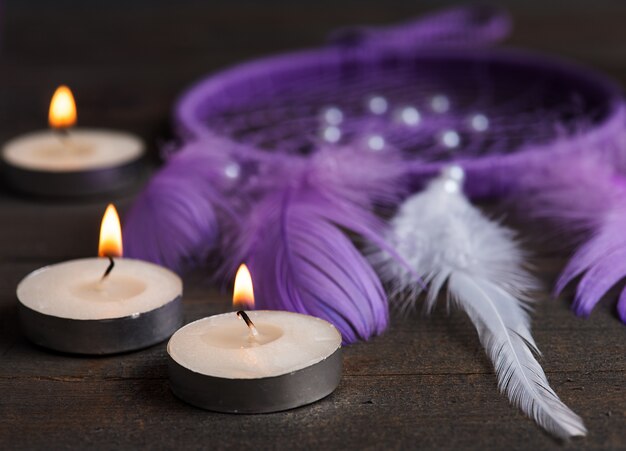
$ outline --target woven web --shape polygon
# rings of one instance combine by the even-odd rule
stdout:
[[[328,141],[338,144],[363,142],[373,136],[383,137],[385,146],[391,145],[427,160],[446,160],[456,155],[475,156],[499,152],[510,152],[525,144],[538,144],[572,132],[603,117],[607,112],[606,107],[561,74],[527,66],[485,61],[469,62],[418,58],[412,60],[392,59],[375,63],[347,63],[340,67],[298,67],[249,80],[245,85],[231,86],[223,91],[218,108],[210,108],[203,120],[214,132],[238,142],[249,144],[263,150],[306,154]],[[338,124],[327,120],[326,113],[331,107],[341,111],[342,119]],[[376,114],[371,107],[373,98],[383,99],[387,106],[383,113]],[[416,124],[414,110],[418,112],[419,119]]]

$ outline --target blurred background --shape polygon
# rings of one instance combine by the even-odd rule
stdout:
[[[254,57],[298,48],[322,45],[331,30],[350,24],[387,24],[405,20],[459,2],[426,0],[339,0],[259,1],[228,0],[216,1],[184,0],[92,0],[88,1],[4,0],[0,8],[0,142],[23,132],[45,127],[49,99],[57,85],[64,83],[72,87],[78,103],[79,125],[121,128],[140,134],[150,143],[161,142],[169,137],[168,117],[175,98],[192,82],[214,71]],[[515,30],[506,44],[560,54],[599,69],[626,83],[626,0],[570,1],[507,0],[495,3],[510,11],[514,19]]]

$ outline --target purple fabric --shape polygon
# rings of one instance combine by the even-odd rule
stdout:
[[[624,128],[626,110],[619,87],[608,78],[567,62],[519,51],[487,48],[507,35],[511,26],[508,16],[498,10],[472,7],[450,10],[396,27],[343,29],[333,35],[330,46],[253,61],[208,77],[188,89],[174,106],[174,125],[186,143],[157,175],[138,202],[126,225],[126,236],[132,256],[154,260],[178,269],[189,261],[198,263],[212,251],[226,260],[223,273],[229,277],[241,261],[249,260],[263,306],[313,313],[335,322],[348,342],[380,333],[387,321],[384,297],[370,267],[339,228],[347,229],[385,248],[372,211],[392,206],[451,161],[465,168],[467,193],[474,198],[502,197],[523,189],[527,173],[543,174],[555,159],[575,159],[593,153],[621,170],[626,168],[623,146],[615,145]],[[590,306],[587,286],[600,291],[600,284],[585,283],[577,305]],[[374,97],[383,98],[388,109],[376,113],[368,103]],[[488,118],[488,127],[478,130],[472,118]],[[324,116],[331,107],[340,109],[340,119]],[[295,192],[288,202],[279,201],[289,192]],[[405,118],[406,111],[413,115],[412,123]],[[337,260],[328,259],[335,251]],[[307,185],[306,195],[299,189]]]

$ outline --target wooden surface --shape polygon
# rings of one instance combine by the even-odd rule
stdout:
[[[544,355],[543,364],[551,384],[562,399],[585,419],[590,436],[561,446],[498,395],[494,373],[469,322],[460,314],[438,310],[430,319],[418,315],[396,320],[384,336],[345,349],[345,370],[341,385],[333,395],[311,406],[279,414],[239,416],[209,413],[179,402],[168,389],[164,343],[139,353],[99,358],[82,358],[52,353],[28,344],[17,325],[15,286],[27,273],[46,264],[95,254],[99,220],[107,201],[50,203],[17,197],[3,191],[0,195],[0,449],[127,448],[211,449],[215,448],[268,449],[313,448],[319,449],[504,448],[537,449],[551,448],[626,449],[626,328],[613,313],[614,296],[608,296],[587,321],[576,317],[568,310],[568,299],[539,301],[535,314],[534,335]],[[48,100],[56,84],[67,83],[76,91],[81,124],[117,127],[140,133],[154,149],[168,136],[168,115],[175,96],[191,81],[219,68],[258,55],[321,43],[328,31],[345,23],[387,23],[413,16],[442,2],[389,1],[301,2],[132,2],[117,0],[90,2],[12,0],[0,5],[0,140],[45,125]],[[513,2],[509,3],[518,23],[511,44],[560,53],[599,68],[626,83],[626,3],[617,1],[585,2]],[[215,292],[198,272],[185,278],[185,319],[189,321],[228,309],[228,297]],[[538,274],[548,283],[552,282],[566,255],[544,255],[537,260]],[[114,199],[123,214],[132,202],[132,194]]]

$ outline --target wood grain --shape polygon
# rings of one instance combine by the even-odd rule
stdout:
[[[626,329],[613,314],[615,294],[609,294],[588,320],[577,318],[568,309],[569,295],[555,301],[540,293],[533,329],[550,382],[562,399],[585,419],[590,436],[563,445],[550,438],[498,394],[494,373],[467,318],[457,312],[449,315],[442,306],[429,319],[416,312],[405,318],[395,318],[387,333],[370,341],[346,348],[345,373],[337,392],[312,406],[276,414],[236,416],[201,411],[177,400],[168,389],[164,343],[141,352],[97,358],[78,357],[49,352],[29,344],[18,330],[15,287],[23,276],[42,265],[95,254],[99,220],[107,202],[114,199],[123,214],[131,204],[135,193],[89,202],[42,202],[0,190],[0,449],[148,448],[153,449],[403,449],[422,448],[461,449],[626,449]],[[67,83],[75,89],[81,124],[123,128],[144,136],[154,154],[171,133],[168,125],[169,111],[176,96],[187,84],[213,70],[256,56],[320,43],[331,29],[350,23],[384,23],[406,19],[442,3],[431,1],[344,1],[254,2],[144,1],[48,2],[41,0],[12,0],[5,3],[0,28],[0,140],[44,126],[47,100],[57,83]],[[597,67],[626,83],[626,5],[617,1],[581,2],[510,1],[501,3],[510,6],[519,26],[510,43],[557,53]],[[209,274],[199,271],[185,277],[185,319],[189,321],[229,309],[229,298],[208,283]],[[539,250],[537,275],[551,284],[567,254]]]

